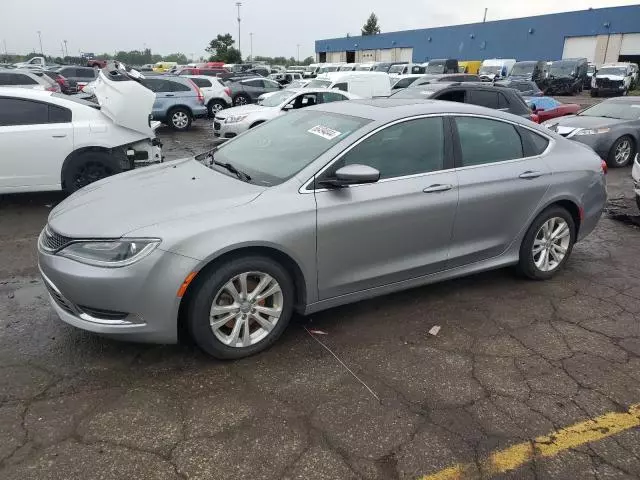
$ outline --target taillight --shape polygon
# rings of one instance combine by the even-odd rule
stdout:
[[[190,84],[191,83],[193,87],[196,91],[198,100],[200,103],[204,103],[204,97],[202,92],[198,86],[190,79],[189,80]]]
[[[530,113],[530,120],[534,122],[535,123],[540,123],[540,120],[538,115],[532,113],[531,115]]]
[[[56,92],[60,91],[59,90],[59,88],[56,84],[56,86],[51,86],[46,88],[47,91]]]
[[[225,87],[224,89],[225,93],[229,96],[231,96],[231,91],[230,87]]]
[[[601,160],[601,167],[604,174],[607,174],[608,172],[608,165],[605,160]]]

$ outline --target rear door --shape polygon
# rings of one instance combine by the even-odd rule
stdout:
[[[377,169],[382,175],[377,183],[352,186],[340,189],[317,189],[315,193],[317,205],[317,236],[318,292],[321,300],[381,286],[422,276],[445,269],[458,199],[456,174],[452,167],[451,137],[448,120],[441,117],[423,117],[399,122],[384,127],[349,149],[323,172],[319,174],[319,179],[332,177],[336,170],[346,165],[363,164]]]
[[[459,185],[459,203],[453,233],[449,269],[498,256],[505,251],[523,229],[528,225],[549,187],[551,179],[544,153],[549,143],[547,138],[523,127],[499,120],[475,116],[456,116],[454,123],[454,132],[459,140],[456,144],[456,168]]]
[[[152,109],[152,116],[154,120],[164,120],[169,106],[169,99],[163,94],[171,92],[165,92],[166,88],[165,81],[159,78],[146,78],[141,82],[148,88],[153,92],[154,92],[156,97]]]
[[[70,110],[43,102],[9,97],[0,97],[0,192],[5,192],[28,190],[46,190],[59,188],[61,181],[61,169],[63,161],[73,150],[73,134],[72,115]]]

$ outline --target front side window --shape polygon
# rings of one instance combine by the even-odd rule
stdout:
[[[348,98],[342,94],[335,92],[324,92],[316,94],[319,96],[321,103],[329,103],[337,101],[341,101],[348,100]]]
[[[21,74],[13,74],[12,83],[10,84],[17,85],[34,85],[38,84],[38,82],[32,78],[27,75]]]
[[[514,126],[504,122],[482,118],[472,117],[459,117],[455,119],[461,150],[463,167],[486,164],[515,159],[523,158],[523,148],[521,138]]]
[[[298,109],[316,105],[318,103],[316,96],[318,95],[315,93],[307,93],[299,95],[290,102],[287,106],[290,106],[291,109]]]
[[[45,124],[49,123],[49,112],[48,105],[44,103],[35,102],[27,100],[14,98],[0,98],[0,126],[31,125]]]
[[[340,82],[342,83],[337,83],[331,88],[336,89],[343,91],[348,91],[348,86],[347,82]]]
[[[472,90],[470,93],[470,98],[469,102],[476,105],[494,109],[498,109],[498,103],[497,92],[492,91],[478,90]]]
[[[442,170],[444,165],[444,134],[443,119],[439,117],[431,117],[406,121],[387,127],[361,142],[343,156],[329,171],[334,172],[345,165],[360,164],[369,166],[379,170],[381,179],[431,172]]]
[[[256,80],[249,80],[242,82],[241,83],[246,86],[254,88],[263,88],[263,84],[262,80],[254,79]]]
[[[263,124],[260,128],[254,129],[224,145],[215,154],[215,161],[230,163],[238,169],[251,175],[251,183],[268,186],[280,184],[293,176],[315,160],[326,151],[368,123],[369,119],[306,109],[300,109],[279,117]]]
[[[192,89],[188,86],[178,82],[168,81],[164,81],[167,85],[165,90],[163,91],[170,92],[188,92]]]

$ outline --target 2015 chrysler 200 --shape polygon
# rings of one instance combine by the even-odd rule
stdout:
[[[205,351],[218,358],[239,358],[259,351],[272,344],[284,330],[294,310],[307,314],[338,305],[475,272],[516,264],[524,274],[534,279],[549,279],[565,265],[575,243],[594,229],[606,202],[605,179],[600,160],[592,150],[514,115],[465,104],[449,102],[386,99],[336,102],[291,112],[247,132],[208,155],[159,165],[105,179],[76,192],[53,210],[39,240],[39,265],[55,311],[64,321],[83,329],[124,338],[154,342],[176,342],[182,326]]]

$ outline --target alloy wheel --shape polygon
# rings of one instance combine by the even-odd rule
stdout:
[[[631,143],[628,139],[624,139],[616,145],[615,154],[615,160],[616,164],[621,165],[626,165],[629,160],[630,155],[632,150]]]
[[[210,327],[217,339],[227,346],[239,348],[252,346],[266,338],[273,329],[282,315],[284,298],[282,290],[278,282],[271,276],[263,272],[245,272],[233,277],[219,289],[214,298],[210,311]]]
[[[562,262],[566,256],[568,251],[571,239],[571,234],[569,225],[562,217],[552,217],[545,222],[537,232],[533,243],[532,252],[533,259],[536,266],[541,272],[550,272],[556,269]]]
[[[187,114],[181,111],[177,111],[179,112],[175,112],[172,116],[172,122],[175,127],[181,129],[186,128],[188,124],[189,119]]]
[[[212,103],[211,106],[211,110],[215,113],[219,112],[223,110],[223,108],[222,104],[218,103]]]
[[[235,103],[237,105],[246,105],[247,103],[247,101],[245,97],[243,96],[238,96],[237,98],[236,96]]]

